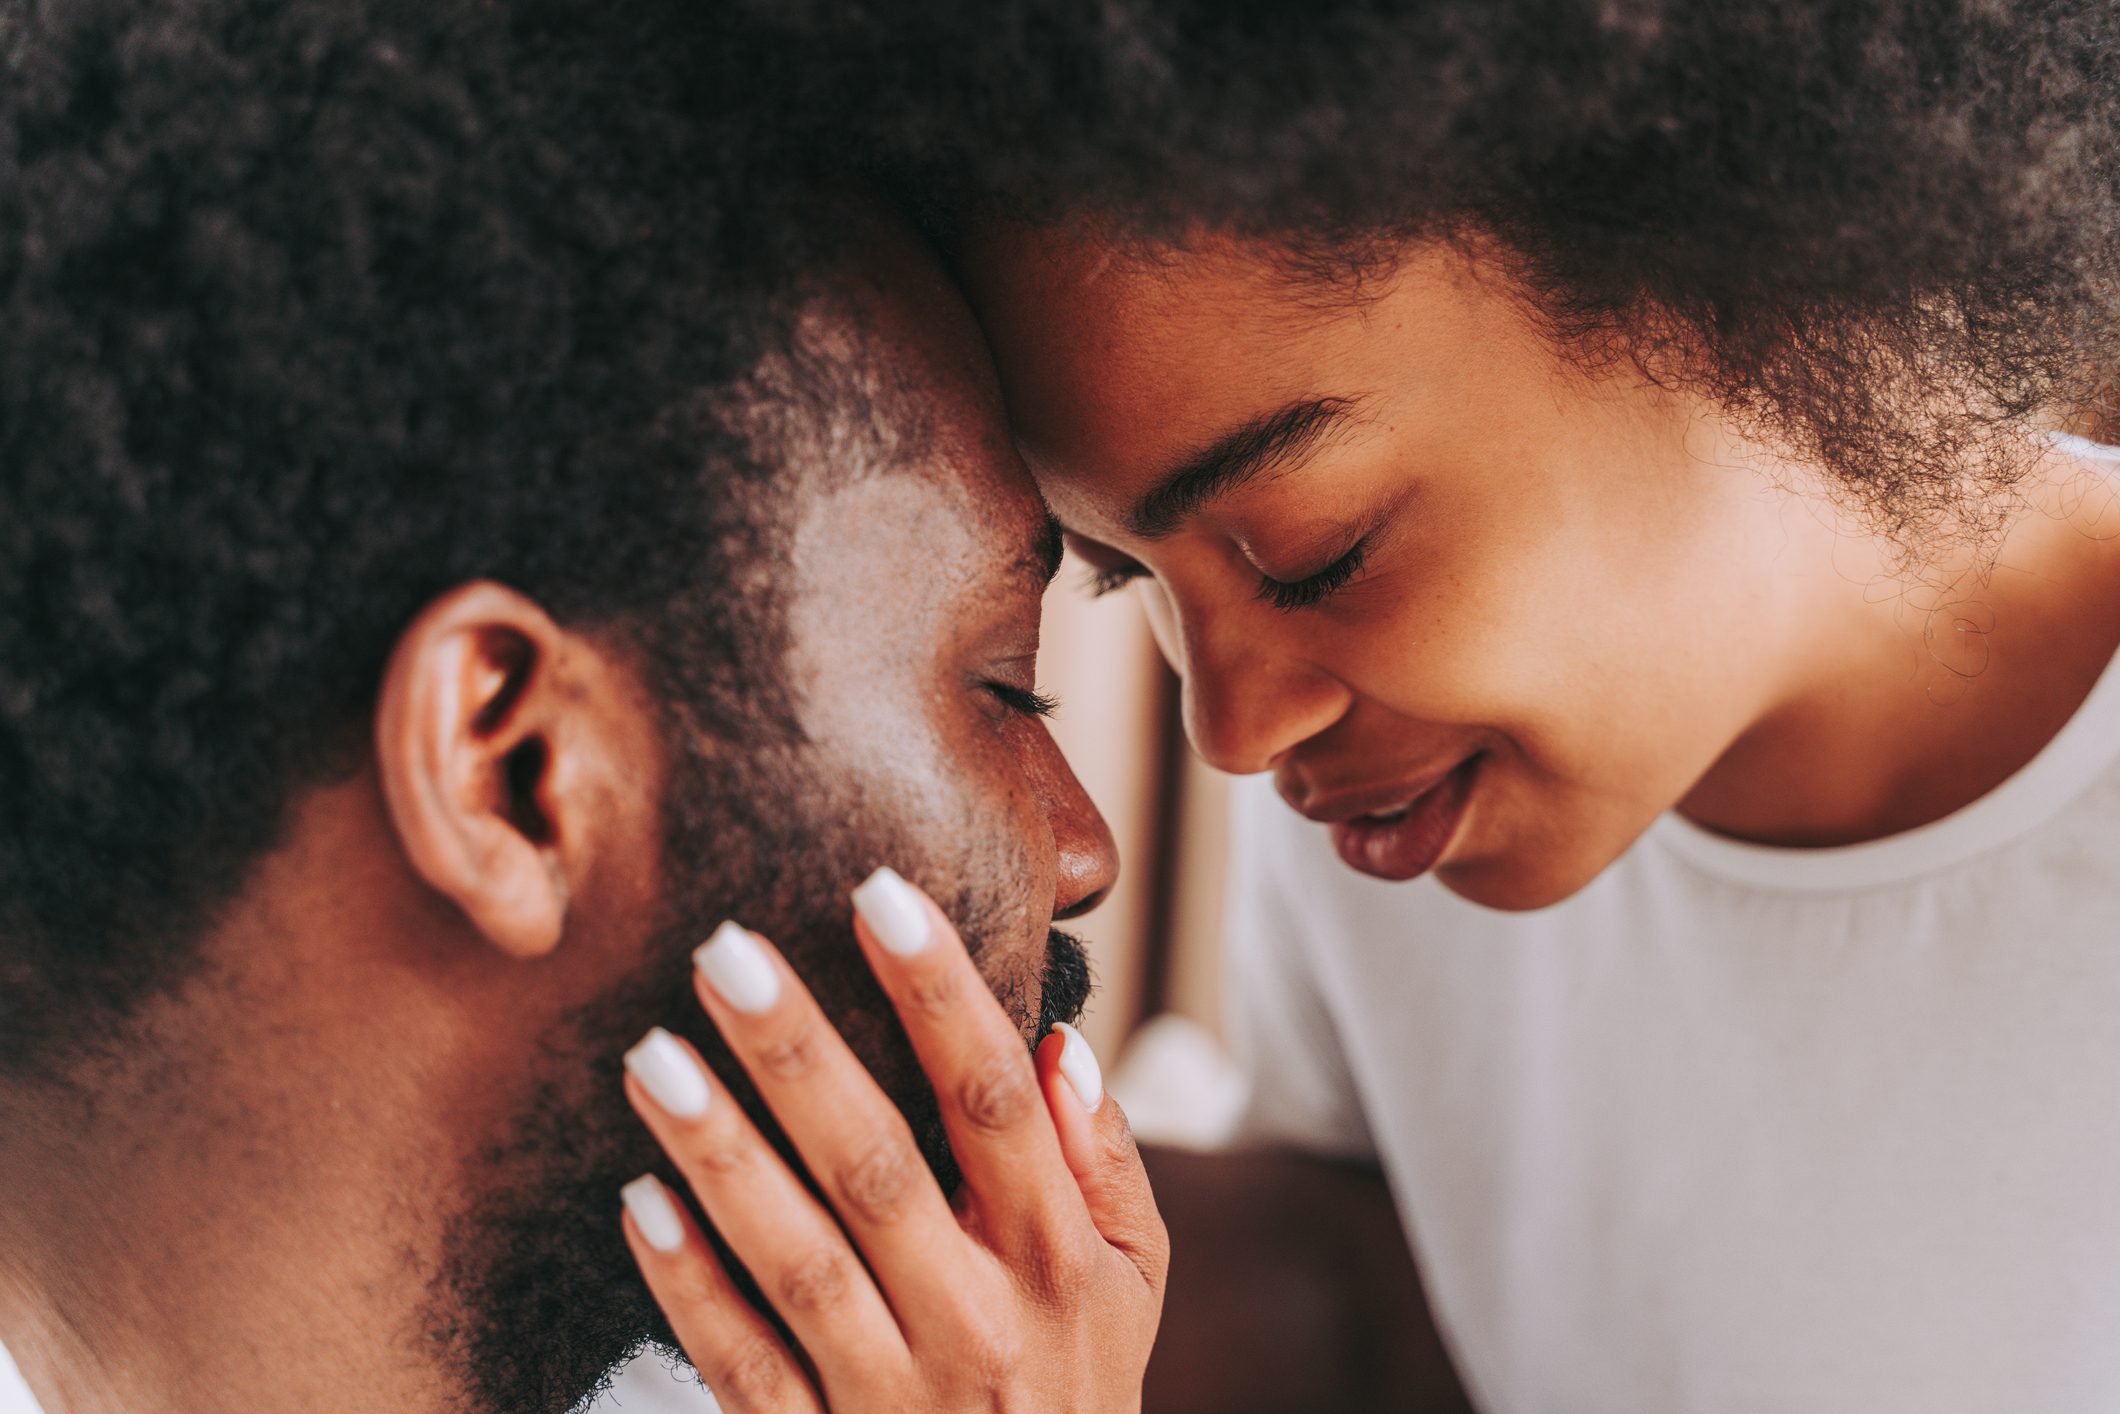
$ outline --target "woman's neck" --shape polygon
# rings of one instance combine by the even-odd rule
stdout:
[[[1731,746],[1679,805],[1686,817],[1718,833],[1766,844],[1796,847],[1843,845],[1897,834],[1946,816],[1989,793],[2035,757],[2070,719],[2120,648],[2120,504],[2115,467],[2056,455],[2049,475],[2030,491],[2001,544],[1952,569],[1932,567],[1889,579],[1887,546],[1866,546],[1876,572],[1850,573],[1845,545],[1819,569],[1812,619],[1794,627],[1786,692]]]

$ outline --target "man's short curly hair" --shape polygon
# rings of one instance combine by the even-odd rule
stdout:
[[[573,626],[620,635],[663,695],[731,724],[765,699],[778,649],[768,597],[776,467],[714,408],[789,327],[792,282],[827,242],[752,138],[754,66],[675,0],[604,7],[565,0],[46,0],[0,7],[0,902],[0,1067],[24,1063],[95,1008],[121,1008],[182,975],[192,938],[275,840],[299,791],[361,761],[382,663],[408,620],[440,590],[482,576],[515,585]]]
[[[2025,426],[2097,413],[2120,368],[2120,7],[2103,0],[1044,0],[966,0],[918,7],[872,6],[854,23],[841,5],[815,41],[844,67],[834,89],[864,95],[862,162],[894,178],[944,231],[979,211],[1047,222],[1101,216],[1125,239],[1168,240],[1204,226],[1273,239],[1308,273],[1361,275],[1405,239],[1499,241],[1529,304],[1565,345],[1595,360],[1631,359],[1655,377],[1711,394],[1781,446],[1837,472],[1851,497],[1909,534],[1962,516],[2021,469]]]

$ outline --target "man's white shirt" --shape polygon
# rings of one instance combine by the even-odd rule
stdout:
[[[0,1414],[42,1414],[41,1407],[24,1380],[4,1345],[0,1345]]]
[[[671,1370],[667,1358],[656,1352],[647,1352],[635,1358],[619,1372],[611,1389],[589,1405],[583,1414],[718,1414],[719,1406],[688,1370],[681,1372]]]
[[[671,1372],[660,1358],[646,1354],[622,1369],[612,1389],[589,1407],[598,1414],[712,1414],[719,1406],[687,1376]],[[0,1346],[0,1414],[44,1414],[4,1346]]]

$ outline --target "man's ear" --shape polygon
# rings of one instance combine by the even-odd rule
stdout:
[[[540,956],[556,947],[564,930],[572,887],[570,875],[586,866],[584,834],[597,814],[580,798],[611,762],[624,727],[609,716],[614,694],[585,694],[562,685],[595,654],[527,597],[496,583],[477,582],[454,589],[429,605],[399,639],[385,670],[376,718],[376,746],[382,790],[403,850],[417,875],[453,902],[492,944],[517,957]]]

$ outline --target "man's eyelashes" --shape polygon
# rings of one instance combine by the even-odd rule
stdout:
[[[1027,689],[1000,682],[990,682],[985,685],[1003,705],[1013,712],[1026,717],[1044,719],[1052,716],[1059,710],[1060,702],[1053,695],[1034,689]]]

